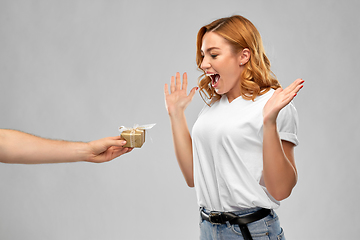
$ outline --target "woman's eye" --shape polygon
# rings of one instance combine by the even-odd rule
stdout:
[[[215,54],[211,54],[212,59],[213,58],[215,58],[219,55]]]

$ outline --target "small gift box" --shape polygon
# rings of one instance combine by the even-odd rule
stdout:
[[[145,130],[150,129],[156,124],[147,124],[149,125],[144,125],[140,126],[136,125],[135,124],[133,128],[127,128],[123,126],[120,127],[119,130],[121,134],[122,139],[126,140],[127,143],[122,147],[141,148],[145,141]]]
[[[145,130],[126,130],[121,133],[121,135],[122,139],[126,140],[127,143],[122,147],[132,147],[141,148],[141,147],[145,141]]]

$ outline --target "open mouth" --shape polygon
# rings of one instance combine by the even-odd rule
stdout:
[[[211,78],[212,82],[212,86],[214,87],[217,83],[220,78],[220,75],[218,74],[210,74],[206,75],[209,76]]]

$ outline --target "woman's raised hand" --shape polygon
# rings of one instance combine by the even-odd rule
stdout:
[[[187,93],[187,86],[188,84],[187,79],[187,75],[186,71],[183,75],[183,81],[181,85],[181,81],[180,74],[178,71],[175,78],[173,75],[171,78],[170,90],[169,94],[168,84],[165,84],[164,90],[165,96],[165,104],[169,115],[171,115],[178,112],[179,111],[184,111],[189,104],[192,100],[195,93],[198,88],[196,87],[192,88],[188,96]]]
[[[290,103],[300,90],[303,86],[304,80],[302,79],[297,79],[290,85],[286,88],[285,89],[279,88],[275,91],[273,95],[268,101],[264,107],[263,112],[263,118],[264,123],[276,123],[276,119],[280,110]]]

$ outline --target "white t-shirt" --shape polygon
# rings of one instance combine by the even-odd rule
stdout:
[[[274,199],[260,183],[262,179],[263,159],[262,155],[263,117],[262,112],[264,106],[275,90],[270,91],[256,98],[254,102],[250,100],[245,100],[241,96],[229,103],[225,94],[210,107],[206,105],[200,113],[198,118],[193,127],[192,133],[195,188],[199,206],[214,211],[237,211],[245,208],[260,207],[272,209],[278,208],[280,203]],[[277,126],[281,140],[289,141],[297,145],[298,141],[297,137],[298,117],[297,112],[292,102],[280,111],[277,120]]]

